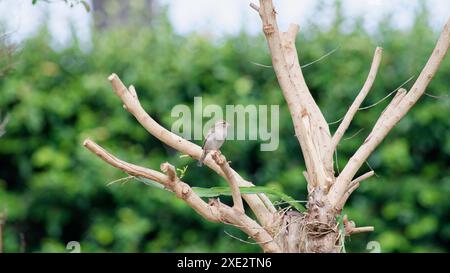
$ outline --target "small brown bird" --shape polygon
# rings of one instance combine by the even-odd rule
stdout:
[[[216,122],[212,128],[210,128],[204,141],[203,147],[203,152],[201,158],[199,159],[198,166],[202,166],[205,159],[207,155],[210,151],[218,151],[223,144],[227,136],[227,131],[230,125],[230,124],[225,121],[221,120],[221,121]]]

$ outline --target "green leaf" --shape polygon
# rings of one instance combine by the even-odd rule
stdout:
[[[160,189],[164,189],[164,186],[157,182],[153,181],[152,180],[140,177],[135,177],[135,179],[149,186],[155,187]]]
[[[187,165],[182,168],[177,168],[176,170],[180,173],[179,178],[182,179],[185,175],[189,166],[190,165]]]
[[[290,196],[274,188],[267,187],[261,186],[255,186],[251,187],[240,187],[241,194],[257,194],[262,193],[266,194],[271,195],[278,198],[287,203],[296,209],[302,212],[306,210],[300,203],[296,200]],[[221,195],[226,196],[231,196],[231,189],[228,187],[214,187],[208,188],[192,187],[193,191],[201,197],[216,197]]]
[[[37,1],[38,0],[32,0],[32,5],[35,5]]]
[[[262,193],[273,196],[280,199],[293,207],[297,210],[302,212],[307,210],[296,200],[290,196],[274,188],[261,186],[254,186],[252,187],[240,187],[241,194],[258,194]],[[199,187],[192,187],[192,190],[200,197],[209,198],[221,196],[231,196],[231,190],[228,186],[218,187],[205,188]],[[135,179],[149,186],[164,189],[164,186],[154,181],[145,178],[137,177]]]

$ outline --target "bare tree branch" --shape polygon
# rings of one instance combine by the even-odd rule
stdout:
[[[325,168],[324,179],[330,181],[333,173],[333,165],[332,157],[327,157],[327,154],[331,148],[330,149],[331,138],[328,124],[319,108],[313,98],[310,92],[302,73],[302,69],[300,65],[295,43],[295,39],[299,29],[298,24],[291,24],[289,27],[287,32],[282,32],[281,35],[283,49],[287,64],[289,69],[290,77],[295,86],[297,93],[298,104],[304,106],[309,112],[307,124],[305,128],[310,136],[315,136],[311,138],[314,149],[310,152],[315,154],[311,158],[314,160],[316,165],[320,166]]]
[[[190,156],[195,159],[200,159],[202,152],[202,148],[199,146],[171,132],[159,124],[148,115],[139,102],[136,91],[132,86],[129,91],[116,74],[113,74],[107,79],[111,82],[113,89],[117,95],[122,100],[125,109],[130,112],[147,131],[154,136],[167,145],[181,152]],[[259,196],[254,194],[245,194],[243,197],[254,213],[262,225],[266,227],[271,225],[273,219],[271,211],[274,208],[267,208],[266,205],[270,205],[267,201],[263,202]],[[206,157],[205,164],[223,177],[226,178],[226,177],[221,168],[210,157]],[[238,173],[231,169],[240,187],[248,187],[253,186],[253,184],[243,179]]]
[[[376,173],[372,170],[373,171],[370,171],[360,176],[353,180],[350,184],[354,184],[359,183],[371,177]]]
[[[408,92],[404,88],[400,88],[397,92],[394,97],[388,105],[381,114],[377,121],[373,127],[372,131],[376,130],[379,126],[385,122],[385,120],[389,118],[398,106],[399,103],[407,93]]]
[[[212,156],[213,160],[220,166],[222,170],[225,174],[227,181],[231,189],[233,201],[234,204],[233,207],[235,209],[240,213],[245,213],[244,209],[241,195],[236,177],[232,171],[226,159],[220,152],[221,151],[213,151]]]
[[[347,187],[346,191],[341,199],[337,205],[335,206],[338,211],[341,211],[346,203],[351,194],[360,186],[360,182],[361,182],[373,176],[375,173],[374,171],[370,171],[360,176],[349,183],[348,187]]]
[[[343,195],[339,201],[335,206],[335,207],[338,212],[342,210],[342,209],[346,203],[351,194],[358,188],[360,184],[359,183],[355,183],[350,186],[349,185]]]
[[[317,186],[327,187],[333,180],[332,158],[325,158],[329,149],[331,139],[328,126],[320,111],[314,101],[308,89],[303,77],[299,63],[295,45],[295,37],[299,26],[292,24],[286,33],[279,33],[276,17],[276,12],[271,0],[260,0],[259,14],[263,24],[263,28],[272,58],[272,64],[285,99],[287,103],[293,122],[296,136],[300,144],[312,185]]]
[[[84,141],[83,145],[92,152],[107,163],[116,168],[121,170],[130,175],[137,177],[142,177],[160,183],[166,188],[174,192],[178,197],[182,199],[198,212],[201,215],[208,220],[214,222],[219,222],[220,220],[218,211],[212,208],[193,192],[187,184],[182,182],[174,183],[169,176],[154,170],[146,168],[123,161],[114,156],[97,144],[91,140],[88,139]]]
[[[393,102],[389,104],[383,116],[383,113],[378,122],[364,142],[350,159],[347,165],[346,165],[329,192],[328,197],[331,203],[336,205],[340,200],[344,194],[348,185],[353,177],[361,166],[375,149],[387,135],[392,128],[400,121],[424,93],[428,85],[436,73],[449,48],[450,42],[450,17],[445,25],[433,51],[421,73],[408,93],[402,94],[405,92],[400,90],[396,97],[394,97]]]
[[[176,173],[175,167],[167,162],[160,164],[160,169],[168,176],[170,184],[176,184],[179,180]]]
[[[379,66],[381,62],[382,54],[382,47],[377,47],[375,51],[370,70],[367,78],[363,86],[358,95],[350,107],[332,138],[332,148],[330,152],[333,153],[345,132],[348,128],[354,116],[358,110],[360,106],[369,92],[373,84],[376,77]]]
[[[349,221],[347,215],[344,215],[343,220],[344,228],[347,235],[350,235],[359,233],[370,232],[374,231],[374,227],[372,226],[360,227],[356,227],[356,223],[355,225],[354,221]]]
[[[162,164],[161,167],[167,174],[167,175],[151,169],[146,168],[123,161],[113,155],[91,140],[87,139],[83,144],[86,148],[95,154],[104,161],[114,167],[123,171],[128,174],[133,176],[146,178],[161,184],[169,190],[175,193],[177,197],[181,199],[185,202],[204,218],[213,222],[221,222],[228,223],[240,229],[250,236],[262,247],[265,252],[281,252],[278,246],[273,240],[270,234],[262,227],[248,216],[216,200],[209,204],[202,200],[192,189],[189,185],[179,179],[176,175],[175,168],[167,162]]]

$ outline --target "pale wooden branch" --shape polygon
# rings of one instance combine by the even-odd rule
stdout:
[[[225,157],[219,152],[221,151],[213,151],[211,157],[212,155],[213,160],[219,165],[224,173],[225,173],[226,179],[230,187],[232,195],[233,203],[233,208],[237,210],[240,213],[245,213],[241,195],[240,191],[236,177],[232,171],[230,166]]]
[[[186,183],[182,182],[174,183],[169,176],[157,171],[126,162],[117,158],[90,139],[86,139],[83,144],[86,148],[95,154],[104,161],[114,167],[121,170],[130,175],[136,177],[142,177],[160,183],[166,188],[174,192],[178,197],[182,199],[202,216],[206,219],[213,222],[219,222],[220,220],[218,211],[211,209],[209,205],[196,195]]]
[[[334,134],[332,138],[332,143],[331,156],[342,138],[345,132],[348,128],[353,118],[357,112],[360,106],[371,89],[377,74],[379,66],[381,62],[382,54],[382,47],[377,47],[375,51],[370,70],[367,78],[362,88],[352,104],[348,110],[338,128]]]
[[[354,184],[359,183],[373,176],[375,173],[374,171],[370,171],[360,176],[353,180],[350,184]]]
[[[295,86],[289,74],[289,69],[285,57],[281,38],[276,20],[276,14],[272,2],[260,0],[259,14],[263,24],[263,31],[266,37],[271,54],[272,62],[276,75],[286,101],[293,120],[294,127],[297,138],[299,141],[305,158],[306,164],[312,164],[308,161],[309,153],[308,148],[305,142],[301,136],[306,132],[301,118],[301,112],[303,108],[297,97],[297,94]]]
[[[335,204],[335,208],[338,212],[342,210],[342,209],[346,203],[351,194],[360,186],[360,183],[355,183],[350,186],[348,186],[346,190],[340,200]]]
[[[266,37],[271,55],[273,67],[283,94],[288,106],[294,126],[296,136],[300,144],[307,169],[314,187],[319,186],[325,187],[332,182],[333,177],[332,158],[326,159],[324,151],[328,151],[331,139],[329,132],[328,126],[320,111],[311,96],[304,80],[298,60],[295,44],[295,36],[298,30],[298,25],[291,25],[287,33],[280,33],[278,27],[276,19],[276,12],[271,0],[260,0],[259,14],[261,18],[263,26],[263,31]]]
[[[277,213],[277,210],[269,198],[264,194],[258,193],[257,195],[266,206],[269,211],[273,214]]]
[[[240,228],[244,232],[248,235],[260,245],[265,252],[270,253],[278,253],[282,252],[280,248],[271,235],[263,228],[259,224],[249,217],[244,214],[239,213],[234,209],[228,206],[224,206],[216,199],[211,206],[219,205],[219,209],[222,215],[232,224]]]
[[[361,182],[373,176],[375,173],[374,171],[370,171],[366,173],[353,180],[348,186],[343,196],[340,201],[335,207],[338,211],[341,211],[351,194],[360,186],[360,182]]]
[[[354,221],[349,221],[347,215],[344,215],[343,220],[344,228],[347,235],[351,235],[359,233],[369,232],[373,232],[374,231],[374,227],[373,226],[357,227]]]
[[[167,173],[167,175],[157,171],[126,162],[116,157],[91,140],[87,139],[83,144],[86,148],[95,154],[104,161],[114,167],[123,171],[132,176],[146,178],[159,183],[169,190],[175,193],[177,197],[181,199],[185,202],[204,218],[213,222],[221,222],[230,224],[240,229],[255,240],[262,248],[266,252],[279,252],[281,251],[269,233],[255,221],[243,213],[239,213],[234,209],[216,200],[209,204],[202,200],[192,189],[189,185],[179,179],[176,175],[175,167],[166,162],[161,165],[161,169]]]
[[[108,78],[116,94],[122,101],[125,107],[138,121],[148,132],[167,145],[182,153],[190,156],[195,159],[200,159],[202,152],[202,148],[195,144],[173,133],[162,126],[149,116],[140,103],[136,91],[133,86],[129,91],[116,74],[112,74]],[[274,208],[273,204],[267,202],[263,202],[259,196],[263,196],[263,194],[259,195],[251,194],[245,194],[243,197],[256,216],[260,223],[264,226],[271,226],[273,216],[271,212]],[[226,177],[220,167],[210,157],[206,157],[205,164],[224,178]],[[244,180],[238,173],[231,169],[240,187],[249,187],[254,185],[251,182]],[[272,206],[267,209],[266,205]]]
[[[365,226],[363,227],[356,227],[352,229],[349,231],[349,235],[357,234],[360,233],[372,232],[374,231],[374,227],[372,226]]]
[[[373,131],[375,131],[380,125],[384,123],[386,119],[388,119],[393,112],[398,106],[398,105],[403,98],[407,93],[408,92],[404,88],[400,88],[397,92],[394,97],[388,105],[384,110],[373,127]]]
[[[348,163],[344,168],[329,192],[328,197],[331,203],[336,206],[344,194],[348,185],[353,177],[361,166],[375,149],[387,135],[392,128],[400,121],[424,93],[428,85],[436,73],[449,48],[450,42],[450,16],[442,31],[434,49],[426,64],[415,82],[408,93],[401,96],[402,92],[398,93],[400,97],[397,97],[396,102],[386,110],[380,121],[372,130],[364,142],[350,159]]]
[[[333,179],[333,162],[332,157],[327,157],[331,144],[331,137],[328,124],[310,92],[303,75],[296,48],[295,41],[299,28],[298,24],[290,24],[287,32],[282,32],[281,37],[284,55],[289,69],[290,78],[295,86],[297,93],[298,104],[303,106],[308,111],[302,110],[302,119],[305,123],[306,135],[300,136],[308,139],[308,144],[314,148],[310,150],[310,156],[315,169],[310,171],[311,173],[315,172],[320,174],[321,179],[318,179],[320,184],[328,184]]]
[[[179,178],[177,176],[175,167],[167,162],[160,164],[160,169],[168,176],[170,184],[174,185],[175,184],[179,181]]]

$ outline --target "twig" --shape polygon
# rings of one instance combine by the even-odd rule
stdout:
[[[379,66],[381,62],[382,54],[382,47],[377,47],[375,51],[370,70],[367,78],[361,90],[350,107],[332,138],[332,150],[329,152],[334,152],[338,144],[345,132],[349,126],[354,116],[358,110],[363,101],[369,92],[373,84],[376,77]]]
[[[366,232],[370,232],[374,231],[374,227],[372,226],[360,227],[356,227],[356,223],[355,225],[354,221],[349,221],[347,215],[344,215],[343,220],[344,228],[347,235],[349,235]]]
[[[360,184],[359,183],[355,183],[353,184],[347,188],[343,195],[337,204],[334,206],[337,211],[341,211],[344,206],[346,203],[351,194],[358,188]]]
[[[352,181],[352,183],[358,183],[363,181],[371,177],[376,173],[372,170],[373,171],[370,171],[360,176]]]
[[[229,165],[226,159],[220,152],[221,151],[213,151],[212,156],[213,160],[219,165],[224,173],[225,173],[226,179],[230,187],[232,195],[233,203],[233,208],[237,210],[240,213],[245,213],[242,200],[241,194],[240,192],[238,183],[235,177],[235,176],[231,170]]]
[[[366,226],[364,227],[356,227],[351,230],[349,234],[351,235],[354,234],[369,232],[373,232],[374,231],[374,227],[372,226]]]
[[[167,162],[160,164],[160,169],[167,175],[171,184],[173,185],[179,181],[179,179],[177,176],[175,167]]]

